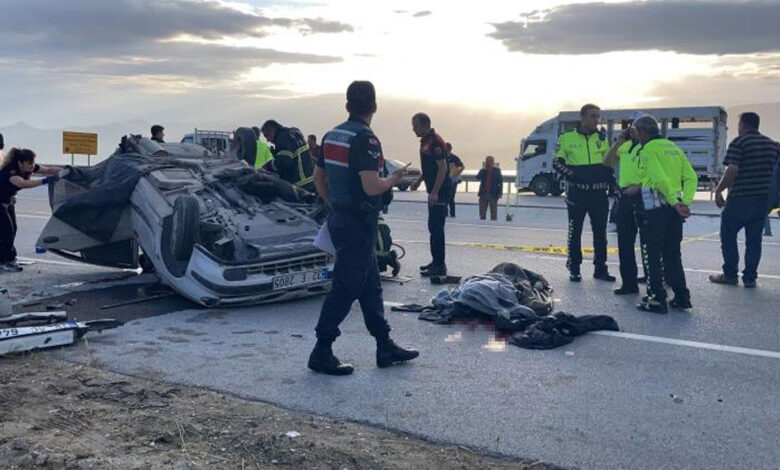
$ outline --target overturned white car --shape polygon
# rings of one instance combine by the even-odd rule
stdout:
[[[70,259],[107,266],[135,268],[139,266],[139,246],[146,255],[162,281],[182,295],[204,306],[232,306],[286,300],[324,293],[329,289],[333,260],[331,256],[316,249],[313,242],[324,214],[308,195],[272,175],[256,172],[235,157],[217,158],[202,146],[185,143],[160,144],[139,136],[127,136],[113,156],[93,168],[75,168],[51,188],[50,197],[53,213],[38,241],[39,246]]]

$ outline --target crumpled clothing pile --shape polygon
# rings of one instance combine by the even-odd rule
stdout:
[[[459,320],[487,317],[491,318],[498,330],[510,334],[509,342],[523,348],[534,349],[548,349],[571,343],[575,337],[590,331],[601,330],[618,331],[618,325],[612,317],[604,315],[586,315],[578,317],[565,312],[551,313],[553,309],[552,288],[543,276],[511,263],[502,263],[488,273],[464,278],[458,286],[442,290],[432,300],[432,306],[410,306],[393,309],[420,312],[419,319],[442,324],[447,324]]]

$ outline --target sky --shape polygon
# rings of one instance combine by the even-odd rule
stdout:
[[[178,0],[4,0],[0,30],[0,128],[21,121],[38,128],[79,128],[132,121],[164,123],[172,141],[192,127],[229,129],[260,124],[270,117],[319,136],[344,118],[344,90],[353,79],[371,79],[377,88],[379,109],[374,125],[387,155],[414,162],[417,142],[411,131],[410,116],[419,110],[429,113],[437,130],[472,162],[492,152],[504,163],[517,153],[518,140],[544,119],[593,101],[605,108],[711,105],[730,106],[780,102],[780,0],[665,0],[588,2],[528,0],[522,2],[483,0],[479,2],[334,0],[330,1]]]

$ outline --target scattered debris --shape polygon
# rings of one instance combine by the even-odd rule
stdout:
[[[173,292],[169,292],[164,294],[154,295],[142,298],[106,305],[99,307],[100,310],[102,310],[114,308],[129,305],[170,297],[171,297],[177,294]]]
[[[285,433],[285,436],[289,438],[296,438],[301,436],[301,434],[299,432],[295,431],[289,431]]]
[[[575,356],[575,352],[573,351],[566,351],[565,354],[567,356]]]
[[[124,323],[111,319],[105,319],[82,322],[69,321],[52,325],[15,327],[0,329],[0,356],[11,353],[16,353],[34,350],[43,349],[74,344],[88,332],[116,328]]]
[[[13,314],[6,316],[0,318],[0,324],[7,324],[13,326],[19,323],[25,322],[36,323],[41,323],[45,324],[49,323],[53,323],[57,321],[63,321],[67,319],[67,315],[65,311],[49,311],[45,312],[30,312]]]

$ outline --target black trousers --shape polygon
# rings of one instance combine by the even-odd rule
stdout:
[[[375,251],[377,236],[377,220],[367,220],[366,215],[360,213],[335,210],[329,214],[328,225],[332,241],[336,251],[332,290],[327,294],[321,310],[319,321],[315,329],[318,340],[331,344],[340,334],[339,326],[347,316],[355,299],[360,304],[366,326],[370,334],[377,338],[386,338],[391,328],[385,319],[381,285]]]
[[[638,270],[636,261],[635,248],[636,239],[639,229],[636,218],[636,210],[641,202],[641,195],[638,194],[634,196],[621,196],[617,202],[615,211],[617,228],[618,247],[620,267],[620,272],[622,280],[622,285],[628,287],[637,287],[637,282]],[[644,275],[647,276],[647,270],[644,264],[644,254],[642,257]]]
[[[430,250],[433,265],[438,266],[445,266],[445,225],[449,201],[445,202],[440,202],[432,206],[428,205],[428,223]]]
[[[456,181],[458,182],[453,182],[453,195],[451,201],[449,201],[449,216],[451,217],[455,217],[455,195],[457,191],[457,188],[460,183],[460,181]]]
[[[572,269],[578,269],[582,262],[581,239],[585,216],[589,216],[593,234],[594,254],[594,266],[599,267],[606,267],[607,253],[607,237],[606,232],[609,209],[607,193],[603,191],[589,191],[569,190],[566,201],[568,213],[568,251],[567,268]]]
[[[668,283],[677,298],[689,298],[690,296],[687,286],[681,258],[681,244],[683,236],[683,220],[672,207],[665,206],[660,208],[643,212],[639,214],[641,241],[644,246],[644,253],[648,270],[647,289],[648,298],[661,302],[666,300],[666,291],[664,287],[664,279]]]
[[[15,206],[12,204],[0,204],[0,263],[7,263],[16,260],[17,254],[14,244],[17,231],[17,224],[15,212]]]

